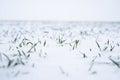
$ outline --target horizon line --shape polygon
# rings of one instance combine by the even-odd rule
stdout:
[[[11,20],[13,19],[9,20],[5,19],[7,20],[0,20],[0,22],[3,21],[14,21],[23,22],[21,21],[30,22],[34,21],[37,22],[35,21],[42,22],[118,22],[119,24],[120,21],[112,21],[100,20],[101,21],[97,20],[26,20],[28,19],[24,20],[26,19],[20,20],[15,19],[17,20]]]

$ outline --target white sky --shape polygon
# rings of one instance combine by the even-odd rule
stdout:
[[[0,20],[70,20],[89,21],[120,21],[120,0],[0,0]]]

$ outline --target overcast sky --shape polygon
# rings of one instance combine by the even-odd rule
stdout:
[[[120,0],[0,0],[0,20],[70,20],[87,21],[120,21]]]

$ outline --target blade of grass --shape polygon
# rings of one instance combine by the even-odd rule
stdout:
[[[43,46],[47,45],[46,44],[46,41],[45,39]]]
[[[111,62],[115,64],[118,68],[120,68],[120,64],[118,63],[110,57],[109,56],[109,60],[111,60]]]
[[[100,50],[101,52],[101,48],[98,42],[96,40],[96,43],[98,47]]]
[[[95,57],[92,61],[90,66],[88,70],[91,71],[92,68],[94,64],[95,59],[96,61],[97,56],[95,56]]]

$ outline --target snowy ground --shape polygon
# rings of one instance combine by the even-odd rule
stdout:
[[[26,22],[22,21],[20,22],[14,21],[8,22],[10,21],[1,21],[0,24],[0,80],[119,80],[120,78],[120,23],[106,22],[93,22],[60,22]]]

